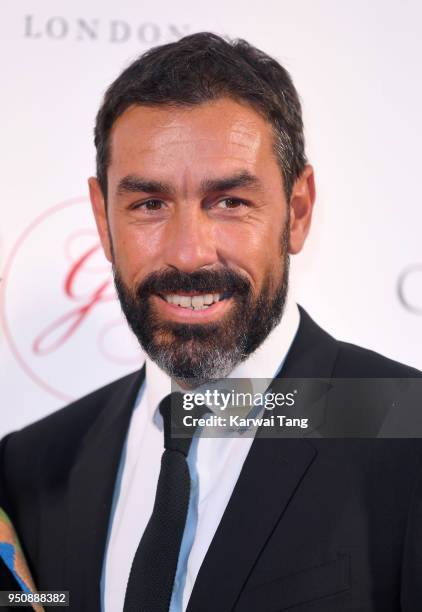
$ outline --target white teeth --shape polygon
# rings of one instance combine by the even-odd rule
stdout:
[[[202,308],[204,305],[204,301],[203,296],[199,295],[192,297],[192,306],[196,309]]]
[[[177,305],[184,308],[190,308],[195,310],[199,310],[207,308],[214,302],[219,302],[221,294],[216,293],[214,294],[208,294],[189,296],[174,294],[168,294],[163,296],[168,303],[172,304]]]

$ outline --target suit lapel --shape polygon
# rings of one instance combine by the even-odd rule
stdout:
[[[70,592],[72,609],[92,611],[100,610],[100,582],[112,501],[118,467],[132,412],[137,395],[145,375],[145,366],[141,371],[131,376],[125,385],[119,387],[108,401],[96,423],[88,434],[70,476],[68,504],[68,521],[66,569],[64,584]]]
[[[224,514],[199,571],[186,612],[225,610],[232,610],[253,568],[278,522],[281,518],[290,500],[295,493],[316,455],[317,451],[309,440],[264,438],[257,436],[252,445]],[[317,326],[302,308],[300,326],[285,363],[277,378],[330,378],[338,351],[337,342]]]

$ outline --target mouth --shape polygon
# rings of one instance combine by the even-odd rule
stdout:
[[[164,313],[173,318],[185,321],[205,321],[221,315],[225,312],[232,300],[232,292],[228,291],[219,293],[191,292],[179,292],[175,293],[155,294],[154,297],[158,306]]]
[[[231,297],[231,292],[227,291],[226,292],[218,293],[182,292],[175,293],[159,294],[159,297],[168,303],[181,308],[195,310],[205,310],[213,306],[213,304],[223,301]]]

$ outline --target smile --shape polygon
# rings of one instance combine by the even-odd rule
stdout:
[[[178,292],[180,293],[168,294],[157,294],[152,296],[159,309],[168,316],[177,320],[188,322],[201,321],[205,322],[222,316],[226,311],[232,301],[230,292],[218,293]]]
[[[225,292],[223,293],[190,293],[192,294],[180,293],[160,295],[160,297],[168,303],[182,308],[186,308],[194,310],[202,310],[210,308],[214,304],[230,297],[230,292]]]

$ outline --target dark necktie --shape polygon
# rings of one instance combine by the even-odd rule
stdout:
[[[162,400],[159,407],[164,423],[164,449],[153,511],[139,544],[132,564],[125,596],[124,612],[167,612],[169,609],[181,543],[184,531],[189,504],[190,490],[190,475],[186,458],[191,444],[194,428],[189,427],[189,431],[183,430],[190,437],[174,437],[175,425],[178,433],[183,433],[182,417],[184,413],[199,416],[198,412],[183,412],[181,393],[173,393]]]

